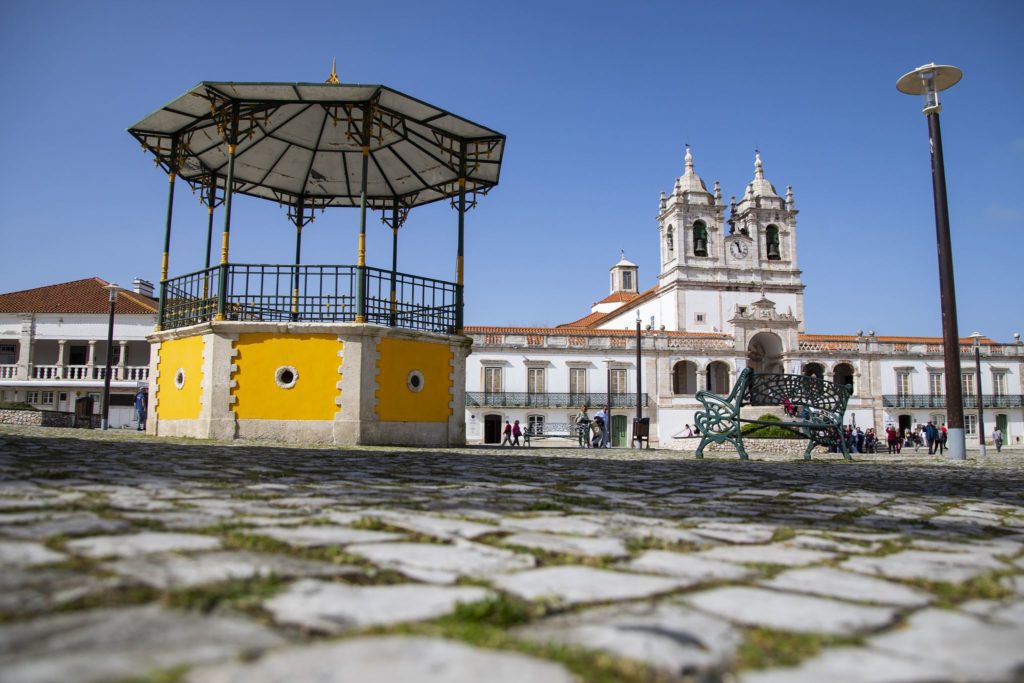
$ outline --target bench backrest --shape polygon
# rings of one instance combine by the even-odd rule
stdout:
[[[809,406],[819,412],[826,413],[835,420],[841,420],[846,408],[850,393],[847,387],[812,376],[800,375],[763,373],[752,373],[746,384],[746,391],[743,397],[743,404],[755,406],[781,406],[787,398],[798,411],[804,406]]]

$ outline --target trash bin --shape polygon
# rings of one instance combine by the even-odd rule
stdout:
[[[81,427],[89,429],[92,425],[92,417],[94,405],[94,398],[87,396],[76,398],[75,406],[75,410],[73,426],[77,428]]]
[[[633,429],[632,434],[631,447],[645,447],[649,448],[649,436],[650,418],[646,417],[633,419]]]

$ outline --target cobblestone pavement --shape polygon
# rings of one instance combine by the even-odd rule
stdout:
[[[288,681],[551,681],[925,682],[1024,681],[1024,450],[956,464],[926,456],[859,456],[850,464],[829,456],[809,462],[780,458],[698,460],[667,451],[532,449],[331,449],[159,439],[140,434],[0,426],[0,682],[49,681],[251,682]]]

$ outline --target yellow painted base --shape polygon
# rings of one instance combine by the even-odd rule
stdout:
[[[235,352],[231,395],[234,399],[233,411],[239,419],[302,420],[332,420],[339,409],[340,386],[343,344],[336,335],[322,334],[299,334],[253,333],[239,335],[234,345]]]

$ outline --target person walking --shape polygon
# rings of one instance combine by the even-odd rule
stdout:
[[[134,405],[138,420],[137,431],[146,431],[146,426],[148,411],[148,397],[145,388],[140,388],[135,396]]]
[[[1001,451],[1001,447],[1003,442],[1003,436],[1001,431],[997,425],[992,434],[993,442],[996,448],[997,453]]]
[[[947,439],[947,428],[945,423],[943,423],[939,429],[938,437],[937,442],[938,447],[937,452],[939,454],[943,454],[945,450]]]
[[[926,441],[928,446],[928,454],[930,455],[935,453],[938,435],[938,431],[932,421],[929,421],[924,429]]]
[[[608,411],[606,406],[596,413],[594,417],[594,422],[595,430],[599,430],[600,438],[599,440],[595,439],[598,444],[594,447],[602,448],[606,447],[607,442],[608,422]]]
[[[520,446],[519,438],[523,434],[520,425],[519,420],[515,420],[512,429],[512,435],[513,439],[511,444],[513,447]]]
[[[581,409],[577,414],[574,420],[577,432],[579,446],[584,448],[589,446],[589,430],[591,421],[588,412],[588,405],[583,405]]]
[[[898,440],[898,434],[895,428],[890,424],[886,429],[887,442],[888,450],[888,454],[893,454],[897,452],[896,447]]]
[[[605,427],[602,440],[602,448],[610,448],[611,421],[610,410],[610,406],[604,406],[603,411],[605,415]]]
[[[506,420],[503,432],[504,438],[501,445],[503,446],[507,445],[511,446],[512,445],[511,441],[512,429],[510,422]]]

